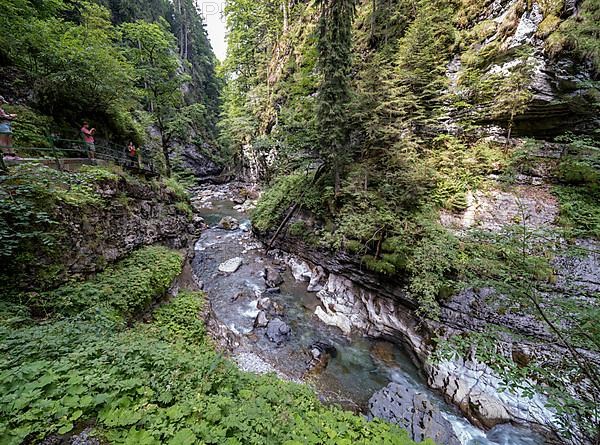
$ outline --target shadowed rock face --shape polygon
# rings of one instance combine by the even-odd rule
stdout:
[[[37,261],[40,266],[47,264],[58,265],[64,268],[53,284],[58,285],[70,278],[96,273],[102,270],[108,265],[119,260],[141,246],[161,243],[176,249],[183,249],[188,246],[200,227],[200,221],[195,225],[187,215],[176,207],[177,200],[174,194],[164,187],[153,187],[149,184],[121,180],[114,182],[110,181],[98,185],[98,194],[103,198],[103,205],[83,209],[67,205],[59,204],[53,211],[54,217],[66,234],[60,249],[56,255],[46,256],[41,252]],[[44,287],[35,283],[36,271],[32,269],[27,283],[11,283],[15,287]]]
[[[420,442],[427,438],[431,438],[437,443],[447,445],[460,445],[460,442],[456,436],[449,421],[444,418],[437,407],[424,395],[406,385],[401,385],[397,383],[391,383],[373,395],[369,402],[369,419],[377,417],[392,422],[406,429],[410,434],[413,440]]]
[[[183,166],[191,170],[194,174],[196,176],[200,178],[211,176],[217,176],[223,172],[223,166],[219,165],[205,155],[201,153],[195,145],[185,145],[181,150],[180,156],[183,162]],[[207,150],[210,150],[210,147],[206,147]]]

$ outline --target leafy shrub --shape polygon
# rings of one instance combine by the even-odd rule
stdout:
[[[58,312],[64,314],[73,314],[103,304],[113,308],[127,315],[131,315],[143,308],[149,303],[166,292],[176,277],[181,273],[182,259],[181,254],[163,247],[145,247],[133,253],[127,258],[103,271],[93,278],[85,282],[65,285],[53,291],[43,292],[36,296],[32,303],[36,306],[48,312]]]
[[[588,236],[600,238],[600,190],[592,191],[587,187],[573,187],[557,186],[553,188],[553,193],[559,198],[560,206],[559,223],[571,231],[572,236]]]
[[[163,183],[169,191],[173,193],[178,201],[183,202],[189,202],[189,195],[184,185],[179,182],[174,176],[169,178],[163,178]]]
[[[152,325],[140,324],[127,331],[124,322],[109,311],[100,309],[87,315],[15,330],[0,326],[0,443],[10,445],[39,440],[53,433],[66,434],[82,425],[94,422],[96,435],[114,444],[254,444],[275,443],[288,445],[334,443],[410,445],[406,432],[381,421],[368,422],[362,417],[334,408],[324,408],[308,388],[279,380],[274,375],[258,376],[241,372],[206,345],[202,323],[197,317],[203,306],[203,294],[182,292],[179,296],[155,312]]]
[[[253,227],[260,232],[265,232],[272,228],[282,220],[286,211],[296,202],[300,202],[303,208],[309,210],[318,215],[322,215],[327,206],[327,200],[332,196],[328,192],[320,189],[316,186],[311,184],[312,176],[301,173],[295,173],[278,178],[275,182],[262,196],[256,207],[252,213]]]
[[[180,201],[175,204],[176,209],[183,214],[185,214],[190,220],[193,216],[193,210],[191,206],[188,202],[187,202]]]
[[[307,226],[305,222],[303,221],[297,221],[289,225],[289,232],[291,236],[300,237],[301,237],[306,234],[307,230]]]
[[[54,124],[51,118],[41,115],[28,107],[22,106],[9,106],[5,108],[7,112],[17,114],[17,120],[15,121],[13,130],[14,134],[14,144],[19,147],[33,147],[37,148],[50,147],[50,142],[47,137],[50,133],[50,129]],[[32,152],[33,155],[39,156],[39,152]]]
[[[578,185],[588,185],[598,188],[600,183],[600,173],[591,165],[587,162],[569,159],[564,161],[559,165],[558,174],[558,179],[567,184]]]
[[[384,259],[378,259],[370,255],[364,255],[361,260],[368,270],[381,274],[386,275],[392,275],[397,271],[394,265]]]

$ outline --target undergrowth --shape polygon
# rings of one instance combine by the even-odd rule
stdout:
[[[67,436],[91,425],[94,435],[112,444],[183,444],[283,444],[290,445],[323,444],[413,444],[405,431],[381,421],[368,422],[363,417],[335,408],[325,408],[307,387],[281,381],[273,375],[259,376],[239,371],[232,363],[215,353],[206,337],[204,324],[200,318],[204,297],[201,293],[182,292],[167,304],[155,310],[150,323],[136,323],[129,329],[123,317],[139,303],[151,300],[165,288],[166,278],[155,281],[148,279],[156,274],[149,271],[139,286],[140,275],[148,263],[158,270],[172,270],[176,254],[145,249],[119,265],[116,273],[109,271],[95,280],[76,286],[66,286],[55,294],[71,300],[74,294],[83,305],[86,297],[89,310],[38,324],[28,316],[26,307],[3,303],[0,307],[0,442],[4,444],[37,443],[50,435]]]
[[[122,314],[131,315],[142,309],[149,303],[166,292],[173,281],[181,272],[182,264],[182,255],[161,246],[150,246],[134,252],[124,260],[108,268],[89,280],[84,282],[65,285],[55,290],[45,292],[28,294],[27,304],[45,313],[56,313],[72,315],[101,304],[116,309]]]

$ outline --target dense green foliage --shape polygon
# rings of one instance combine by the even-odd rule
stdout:
[[[204,324],[199,318],[203,303],[202,294],[184,292],[167,304],[154,311],[151,324],[137,323],[128,329],[121,315],[161,294],[168,279],[172,277],[181,258],[175,253],[162,249],[149,248],[139,251],[112,270],[101,274],[92,281],[59,289],[55,295],[89,296],[87,309],[79,314],[38,323],[28,317],[28,308],[3,303],[0,307],[0,400],[0,441],[7,444],[20,444],[23,440],[35,442],[50,434],[69,434],[91,424],[96,435],[114,444],[255,444],[272,443],[292,445],[299,444],[412,444],[405,432],[379,421],[369,422],[359,416],[333,408],[324,408],[308,388],[278,380],[275,376],[257,376],[241,372],[213,351],[205,337]],[[108,288],[119,284],[123,291],[112,296]],[[109,295],[108,302],[95,296]],[[71,310],[72,306],[57,308]]]
[[[334,186],[336,195],[340,193],[342,169],[352,157],[348,149],[349,137],[348,107],[350,100],[349,76],[352,65],[351,53],[352,37],[352,24],[355,12],[355,0],[325,0],[320,2],[320,17],[318,31],[318,67],[323,78],[319,86],[317,114],[319,135],[320,157],[326,161],[334,176]]]
[[[564,285],[555,270],[562,256],[595,254],[580,246],[580,238],[599,239],[600,171],[597,128],[580,126],[578,135],[560,134],[564,127],[559,121],[545,133],[534,127],[546,119],[544,107],[563,106],[584,120],[598,112],[598,1],[583,0],[576,10],[561,0],[509,2],[501,15],[489,2],[469,0],[407,0],[286,2],[252,5],[245,1],[229,1],[227,10],[230,50],[224,69],[229,77],[221,125],[222,141],[238,162],[269,184],[252,217],[259,233],[272,235],[292,208],[300,209],[283,234],[311,248],[346,251],[381,280],[403,284],[424,318],[439,318],[440,302],[464,289],[496,289],[481,301],[499,314],[533,317],[569,353],[564,362],[536,375],[537,363],[527,370],[513,362],[510,372],[500,372],[510,386],[527,376],[558,412],[565,435],[569,421],[576,419],[585,438],[594,437],[598,416],[598,369],[587,372],[568,346],[598,350],[597,330],[591,327],[598,316],[598,297],[574,284],[557,297],[555,284]],[[531,199],[539,182],[557,198],[559,218],[539,231],[517,214],[500,232],[477,230],[477,215],[487,193],[512,194],[520,207],[522,198]],[[586,81],[573,83],[578,99],[558,91],[554,102],[540,106],[541,56],[549,66],[572,59],[571,73],[581,72]],[[534,40],[515,36],[524,16],[536,7],[542,15]],[[564,372],[582,383],[580,394],[569,393],[569,385],[552,384]],[[493,331],[489,349],[500,363],[508,362],[497,340],[504,337]],[[312,181],[322,163],[330,169]],[[546,195],[543,202],[554,206],[552,196]],[[492,354],[481,358],[492,365]],[[468,231],[463,225],[476,224]]]
[[[181,273],[182,260],[181,255],[160,247],[149,247],[132,254],[127,258],[116,265],[107,268],[100,274],[83,283],[67,284],[55,290],[40,293],[30,298],[27,304],[48,313],[59,313],[67,315],[74,315],[82,312],[90,307],[102,304],[114,309],[123,315],[130,316],[140,311],[148,304],[166,292],[175,278]]]
[[[106,195],[105,190],[122,190],[121,194],[115,199],[127,209],[129,204],[128,190],[148,190],[158,194],[162,188],[169,192],[185,213],[189,213],[189,199],[185,190],[174,178],[161,181],[147,181],[129,175],[117,167],[110,169],[88,166],[77,173],[62,172],[51,168],[34,164],[24,164],[12,168],[8,176],[0,176],[0,288],[7,294],[23,289],[35,291],[51,287],[64,280],[65,267],[71,263],[69,250],[72,240],[69,231],[74,218],[84,224],[97,213],[114,204],[112,194]],[[93,244],[95,239],[108,234],[98,233],[88,243]]]
[[[46,146],[44,142],[27,136],[28,126],[38,120],[37,115],[46,116],[45,136],[55,133],[71,139],[80,139],[77,130],[84,119],[90,120],[101,138],[124,144],[130,139],[139,144],[151,141],[146,131],[150,124],[158,127],[163,154],[162,159],[169,171],[171,144],[175,140],[213,145],[216,137],[216,120],[219,104],[219,84],[215,71],[216,62],[204,29],[202,19],[191,0],[181,0],[172,5],[167,0],[67,1],[36,2],[25,0],[3,0],[0,5],[4,12],[0,21],[0,28],[12,31],[0,34],[0,65],[12,69],[4,72],[13,88],[0,91],[10,99],[12,95],[34,98],[27,113],[20,113],[15,127],[16,141],[21,146],[31,144]],[[24,91],[24,83],[31,89]]]

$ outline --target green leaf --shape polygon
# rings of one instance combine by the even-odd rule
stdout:
[[[58,434],[62,435],[67,433],[72,430],[74,426],[72,422],[70,422],[60,428],[59,427]]]
[[[170,445],[189,445],[195,443],[197,439],[194,433],[189,429],[183,429],[176,433],[174,437],[167,443]]]

